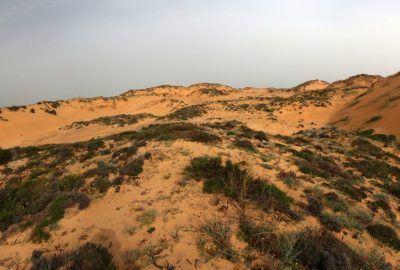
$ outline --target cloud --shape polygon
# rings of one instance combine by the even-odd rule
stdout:
[[[0,1],[0,105],[23,104],[45,99],[67,98],[77,96],[115,95],[127,89],[147,87],[159,84],[189,84],[204,81],[218,82],[240,87],[248,85],[288,87],[315,77],[331,81],[360,73],[377,73],[385,75],[395,72],[398,67],[400,40],[398,33],[400,18],[396,13],[400,8],[400,3],[396,1],[348,0],[268,0],[206,0],[198,1],[176,0],[29,0]]]

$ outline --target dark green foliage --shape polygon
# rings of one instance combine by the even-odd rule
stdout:
[[[94,119],[89,121],[85,121],[75,122],[70,125],[66,126],[67,129],[76,128],[78,129],[87,126],[95,124],[99,125],[124,127],[126,125],[130,125],[138,123],[141,120],[147,118],[151,118],[155,117],[154,115],[150,114],[143,113],[141,114],[129,115],[123,114],[119,115],[102,117]]]
[[[353,184],[351,180],[345,179],[340,179],[334,183],[334,187],[338,190],[339,190],[345,193],[355,200],[360,201],[366,198],[367,196],[367,194],[361,189]]]
[[[202,88],[204,89],[200,89],[199,91],[204,94],[212,96],[218,96],[227,95],[226,93],[222,91],[217,89],[207,88]]]
[[[330,208],[335,212],[346,212],[349,208],[348,204],[335,193],[334,192],[331,192],[323,194],[323,199]]]
[[[265,133],[261,131],[258,131],[254,136],[254,138],[259,140],[262,141],[268,141],[268,139]]]
[[[381,149],[375,146],[368,141],[363,139],[357,139],[352,142],[351,146],[357,149],[355,150],[362,152],[363,154],[373,156],[379,158],[381,158],[386,155],[385,154]]]
[[[181,108],[167,115],[166,118],[168,119],[187,120],[192,118],[199,117],[206,113],[205,107],[202,105],[191,105],[193,106],[189,106]]]
[[[253,248],[258,250],[262,252],[270,252],[274,238],[273,232],[273,228],[270,226],[256,225],[249,221],[247,217],[241,215],[239,226],[240,231],[239,236]]]
[[[365,260],[359,255],[338,239],[332,234],[324,230],[318,231],[310,231],[312,230],[303,232],[299,236],[296,245],[296,249],[300,251],[298,259],[302,264],[310,269],[333,270],[343,270],[364,269]]]
[[[391,194],[395,196],[400,199],[400,182],[396,182],[398,183],[386,183],[384,186],[387,191]]]
[[[143,156],[144,159],[147,160],[151,159],[152,155],[152,153],[150,152],[145,152]]]
[[[321,199],[317,197],[309,196],[307,198],[308,203],[307,205],[307,209],[312,215],[316,216],[320,216],[323,210],[324,206]]]
[[[248,183],[248,197],[253,200],[257,202],[259,206],[265,210],[275,208],[278,210],[288,210],[293,200],[277,187],[273,184],[269,184],[264,181],[260,180],[254,180]]]
[[[253,144],[250,140],[236,140],[234,143],[235,146],[241,148],[245,149],[252,152],[255,152],[256,150],[255,146]]]
[[[320,177],[328,179],[329,178],[341,178],[348,179],[353,177],[341,167],[335,163],[332,157],[327,157],[315,154],[311,151],[307,150],[298,151],[294,150],[291,150],[295,156],[299,158],[295,162],[299,169],[302,173]]]
[[[389,218],[393,221],[396,220],[396,216],[393,212],[390,206],[389,202],[387,198],[383,196],[376,196],[376,199],[368,204],[368,205],[370,208],[374,213],[378,212],[379,209],[381,209],[384,211],[388,218]]]
[[[93,151],[97,151],[98,149],[103,147],[104,145],[104,141],[100,139],[94,139],[90,140],[87,144],[87,149],[89,152]]]
[[[49,258],[44,257],[40,251],[34,251],[32,254],[32,265],[31,270],[56,270],[60,269],[73,270],[117,270],[112,260],[112,255],[108,250],[101,246],[90,243],[87,243],[78,249],[74,251],[70,252],[66,252],[61,254],[55,255]]]
[[[239,164],[235,164],[228,160],[224,166],[220,157],[212,157],[204,156],[193,159],[190,165],[186,167],[186,172],[193,177],[203,179],[205,180],[204,187],[204,192],[217,193],[222,193],[229,197],[239,201],[246,199],[254,201],[262,208],[266,210],[268,209],[275,208],[279,210],[286,211],[289,209],[292,199],[274,185],[258,179],[254,179],[248,175],[247,171],[240,168]]]
[[[50,109],[45,109],[45,112],[49,114],[56,115],[57,115],[57,114],[56,110],[52,109],[54,110]]]
[[[97,192],[103,193],[107,192],[107,191],[111,185],[111,182],[106,178],[97,178],[93,183],[94,188],[97,190],[99,191]]]
[[[137,176],[143,171],[144,159],[142,158],[137,158],[124,167],[120,168],[120,174],[124,175],[133,176]]]
[[[400,240],[395,230],[394,231],[391,227],[381,224],[375,224],[367,226],[367,230],[372,237],[398,251],[400,251]]]
[[[253,224],[245,217],[241,217],[239,226],[241,238],[248,243],[250,247],[255,249],[262,253],[261,257],[271,255],[275,258],[285,262],[285,266],[294,265],[299,269],[341,270],[366,269],[374,270],[377,269],[375,263],[370,261],[353,250],[337,238],[331,233],[325,230],[306,230],[299,233],[286,234],[282,236],[275,234],[270,226],[257,225]],[[384,264],[389,267],[384,269],[392,269],[385,262]]]
[[[200,228],[200,231],[208,236],[215,246],[216,247],[212,254],[208,254],[214,257],[219,257],[235,262],[238,258],[238,253],[234,250],[230,241],[231,237],[231,231],[230,227],[223,223],[219,221],[212,221],[214,220],[208,222]]]
[[[50,179],[44,178],[23,180],[17,179],[8,181],[5,187],[0,190],[0,228],[2,231],[7,229],[10,225],[22,221],[23,217],[27,215],[32,215],[41,212],[48,205],[56,199],[58,195],[64,194],[66,196],[66,202],[74,201],[79,203],[88,204],[88,202],[74,192],[80,188],[83,184],[82,177],[70,175],[59,179]]]
[[[285,143],[290,144],[309,144],[309,141],[301,137],[297,136],[287,136],[278,134],[277,137],[278,138],[284,141]]]
[[[352,167],[360,171],[362,175],[368,178],[386,179],[390,179],[390,176],[394,176],[400,179],[400,168],[392,166],[385,162],[380,160],[364,159],[358,160],[351,160],[345,163],[345,166]]]
[[[119,157],[120,160],[124,160],[129,158],[129,157],[134,155],[137,153],[138,149],[139,148],[134,145],[126,147],[125,147],[118,150],[113,153],[112,158],[114,159]]]
[[[11,161],[12,161],[12,159],[13,155],[11,151],[7,149],[0,149],[0,165],[2,165],[6,164]]]
[[[50,235],[46,228],[50,225],[55,224],[64,217],[65,209],[79,203],[79,209],[84,209],[90,204],[90,199],[85,195],[81,193],[70,192],[68,193],[63,193],[55,198],[52,202],[49,209],[48,217],[44,219],[38,224],[35,227],[32,233],[32,240],[35,242],[41,242],[46,241],[50,239]]]
[[[151,125],[144,129],[139,132],[134,132],[124,133],[117,135],[113,135],[112,138],[117,140],[122,138],[140,140],[138,141],[155,140],[164,141],[182,139],[201,142],[206,143],[212,143],[221,141],[221,139],[217,136],[209,133],[200,127],[192,124],[186,123],[178,123],[176,124],[167,124]]]
[[[333,215],[331,215],[325,214],[321,216],[320,219],[321,224],[325,225],[325,227],[332,231],[339,232],[341,231],[343,227],[341,223],[336,219],[335,219]]]

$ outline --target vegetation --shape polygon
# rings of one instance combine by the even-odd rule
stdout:
[[[367,226],[367,230],[370,235],[379,241],[398,251],[400,251],[400,240],[397,234],[391,227],[381,224],[375,224]]]
[[[90,201],[87,196],[77,191],[83,184],[83,179],[79,176],[71,175],[55,180],[44,178],[31,179],[25,180],[17,179],[7,182],[6,186],[0,190],[0,228],[3,232],[11,225],[23,221],[25,216],[39,214],[43,217],[35,229],[33,236],[37,241],[47,240],[50,237],[42,230],[47,226],[56,222],[63,217],[64,209],[72,206],[78,204],[80,209],[84,209],[88,206]]]
[[[61,253],[48,258],[43,256],[43,252],[38,250],[34,250],[32,254],[32,270],[38,270],[49,269],[53,270],[60,269],[68,269],[70,270],[75,269],[96,270],[100,269],[109,270],[117,270],[112,260],[112,256],[110,252],[102,246],[91,243],[87,243],[74,251]]]
[[[191,105],[193,106],[189,106],[181,108],[171,113],[166,116],[167,119],[186,120],[197,117],[199,117],[206,113],[205,106],[203,105]]]
[[[272,208],[284,211],[290,210],[289,209],[292,199],[274,185],[259,179],[253,179],[246,170],[240,168],[239,164],[235,164],[228,160],[224,165],[220,157],[212,157],[204,156],[193,159],[190,165],[186,167],[186,172],[192,177],[205,180],[203,190],[208,193],[223,193],[225,195],[241,202],[244,200],[251,200],[257,203],[261,208],[267,210]]]
[[[97,125],[112,126],[123,127],[127,125],[132,125],[137,123],[141,120],[147,118],[154,118],[155,116],[151,114],[143,113],[141,114],[128,115],[124,114],[112,116],[108,116],[102,117],[87,121],[83,121],[75,122],[70,125],[66,126],[67,129],[75,128],[79,129],[83,127],[88,127],[86,126],[97,124]]]
[[[231,231],[230,227],[225,224],[221,221],[211,220],[201,227],[199,231],[203,233],[203,237],[198,240],[198,246],[203,255],[207,257],[218,257],[226,259],[234,262],[238,260],[239,254],[234,250],[230,241],[231,235]]]
[[[6,164],[12,160],[13,155],[11,151],[7,149],[1,149],[0,147],[0,165],[2,165]]]

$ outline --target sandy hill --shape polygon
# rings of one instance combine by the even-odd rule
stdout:
[[[362,74],[354,76],[344,80],[340,80],[331,84],[330,87],[333,88],[351,89],[352,88],[369,88],[371,87],[376,83],[384,79],[382,78],[384,77],[377,75],[373,75]]]
[[[326,88],[330,85],[328,82],[320,80],[311,80],[297,86],[292,89],[295,91],[301,91],[318,90],[322,90]]]
[[[380,80],[374,84],[372,88],[366,92],[358,96],[341,110],[334,115],[333,122],[338,126],[350,130],[361,130],[374,129],[376,132],[395,135],[400,138],[400,126],[399,122],[400,112],[400,73]]]
[[[385,77],[361,75],[330,84],[322,81],[310,81],[291,89],[259,88],[248,87],[240,89],[218,84],[203,83],[186,87],[165,85],[141,90],[130,90],[116,97],[67,100],[0,109],[0,269],[83,269],[87,270],[110,269],[144,270],[171,269],[294,269],[305,270],[400,269],[400,146],[395,134],[399,137],[397,125],[400,75]]]

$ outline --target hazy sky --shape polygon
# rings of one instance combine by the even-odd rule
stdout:
[[[139,0],[0,0],[0,106],[31,103],[42,100],[51,100],[81,96],[116,95],[126,90],[149,87],[161,84],[188,85],[199,82],[217,82],[237,87],[252,86],[265,86],[288,87],[315,78],[332,81],[360,73],[388,75],[400,71],[400,0],[394,0]]]

